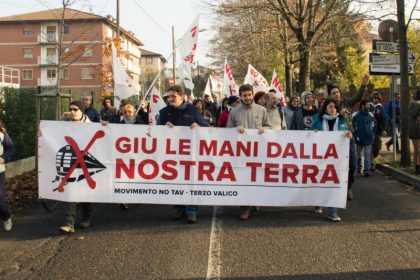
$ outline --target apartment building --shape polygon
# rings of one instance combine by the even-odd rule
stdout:
[[[166,71],[161,69],[165,68],[166,60],[161,54],[155,53],[141,48],[141,54],[140,65],[142,70],[141,81],[143,91],[146,91],[152,82],[155,77],[158,73],[162,72],[158,79],[156,83],[157,88],[162,92],[164,88],[163,81],[166,76]]]
[[[104,42],[107,37],[111,37],[115,34],[116,22],[111,16],[104,17],[68,8],[64,15],[64,25],[59,24],[62,17],[62,9],[56,9],[4,17],[0,18],[0,66],[12,68],[20,70],[20,81],[21,87],[34,87],[39,86],[49,88],[56,86],[58,76],[61,91],[66,92],[69,88],[74,92],[100,94],[108,90],[103,83],[103,79],[99,71],[110,59],[104,55]],[[127,71],[132,78],[138,90],[140,90],[140,61],[141,53],[139,47],[144,45],[133,33],[120,27],[120,32],[122,39],[123,62]],[[59,33],[63,25],[63,39],[60,47]],[[61,57],[61,70],[58,74],[58,67],[59,57]]]

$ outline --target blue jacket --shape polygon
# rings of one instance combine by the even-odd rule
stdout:
[[[354,114],[352,122],[355,130],[354,131],[355,140],[356,144],[361,145],[368,145],[372,144],[375,133],[375,124],[376,122],[374,116],[369,112],[367,112],[362,110]]]
[[[160,110],[158,119],[157,121],[157,125],[164,125],[168,122],[171,122],[175,126],[191,126],[195,121],[200,127],[205,127],[206,125],[201,115],[196,108],[196,107],[189,103],[184,102],[181,106],[177,107],[171,106],[169,105],[164,108]]]
[[[386,103],[385,108],[385,115],[387,120],[390,121],[392,120],[392,105],[393,101],[391,100],[390,100]],[[398,99],[395,103],[396,121],[397,124],[400,123],[400,102]]]
[[[324,131],[322,123],[323,119],[322,118],[319,114],[317,114],[313,116],[313,122],[311,128],[311,130],[322,131]],[[338,130],[341,131],[349,131],[346,119],[342,116],[340,116],[342,115],[338,116]]]
[[[92,105],[88,108],[85,108],[84,113],[86,115],[87,115],[91,122],[100,122],[101,119],[100,114]]]

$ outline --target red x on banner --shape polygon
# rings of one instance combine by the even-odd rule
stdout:
[[[76,155],[77,159],[72,165],[65,176],[62,179],[58,187],[54,191],[58,190],[58,192],[64,192],[64,186],[68,179],[79,164],[80,164],[81,168],[90,188],[93,189],[96,187],[96,182],[90,177],[89,172],[83,159],[96,140],[97,140],[105,136],[105,132],[101,130],[95,133],[90,141],[83,151],[79,147],[76,142],[73,138],[69,136],[65,136],[65,140],[72,148]]]

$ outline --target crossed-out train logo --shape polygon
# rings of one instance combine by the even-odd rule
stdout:
[[[64,137],[68,145],[64,146],[57,151],[56,156],[56,169],[57,173],[54,182],[60,182],[58,187],[52,191],[64,192],[64,186],[72,182],[77,182],[86,178],[88,185],[91,189],[95,189],[96,183],[91,176],[106,169],[107,168],[91,154],[88,151],[97,140],[105,136],[105,132],[101,130],[95,133],[92,138],[84,149],[80,149],[75,140],[69,136]]]

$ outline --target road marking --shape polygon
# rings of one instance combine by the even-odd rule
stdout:
[[[221,246],[222,224],[222,207],[218,206],[214,206],[213,211],[212,223],[211,228],[209,249],[208,266],[207,271],[207,275],[206,279],[221,279]]]

